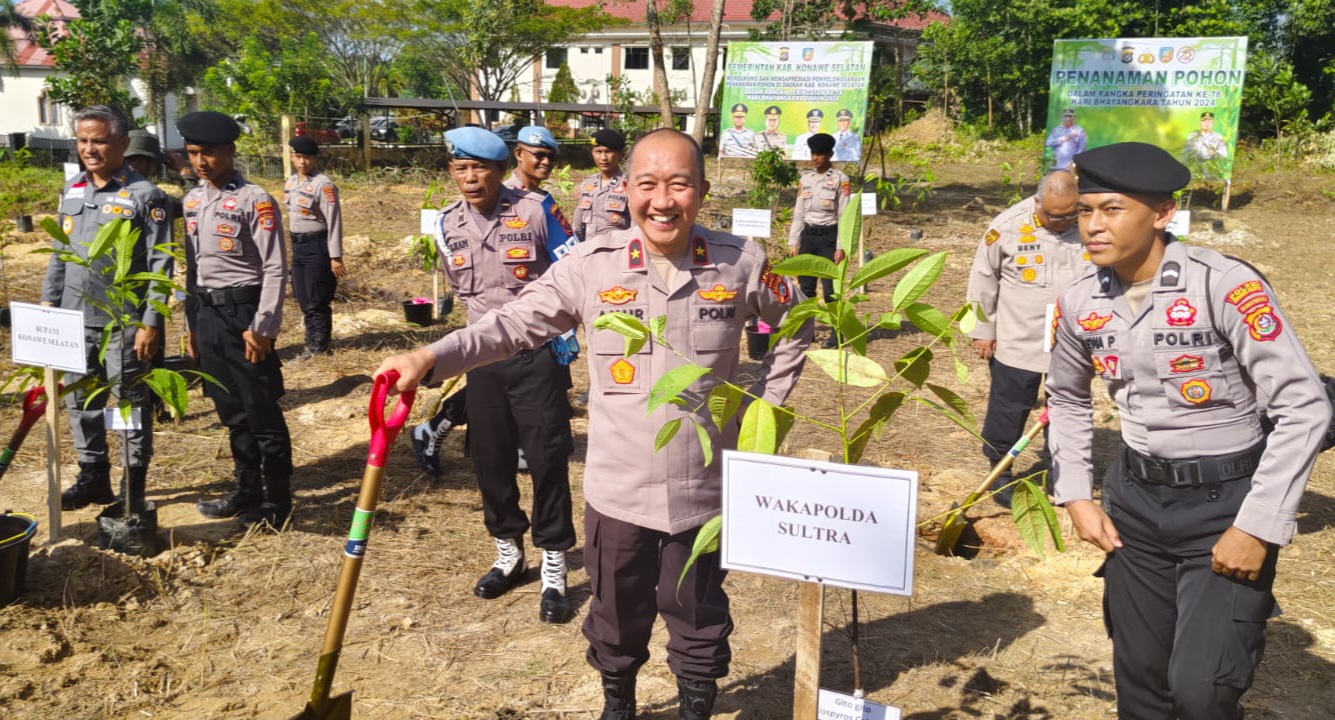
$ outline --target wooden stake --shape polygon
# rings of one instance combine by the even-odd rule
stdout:
[[[793,720],[813,720],[817,717],[820,680],[821,643],[822,639],[824,586],[817,582],[799,582],[798,619],[795,665]],[[831,461],[831,453],[815,449],[807,449],[798,453],[799,457],[821,461]]]
[[[1231,179],[1224,180],[1224,193],[1222,199],[1222,211],[1227,212],[1229,207],[1231,194]]]
[[[46,424],[47,451],[48,503],[48,516],[49,542],[54,543],[59,540],[61,529],[61,489],[59,459],[59,430],[57,410],[61,403],[54,369],[47,365],[44,371],[44,383],[47,400],[45,416]]]

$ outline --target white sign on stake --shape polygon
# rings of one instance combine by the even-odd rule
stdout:
[[[877,203],[877,196],[875,192],[867,192],[865,191],[860,194],[861,198],[861,214],[864,216],[874,216],[878,214]]]
[[[883,705],[853,696],[835,692],[824,689],[819,689],[817,720],[900,720],[901,712],[897,707]]]
[[[27,303],[10,302],[12,327],[11,336],[11,352],[13,363],[20,365],[45,367],[82,374],[87,373],[86,360],[83,311],[69,310]]]
[[[723,452],[723,526],[721,542],[722,567],[861,590],[906,595],[912,595],[913,556],[916,537],[917,472],[731,451]]]
[[[771,237],[771,219],[772,211],[768,209],[756,209],[734,208],[732,212],[732,234],[744,237],[750,237],[767,238]]]
[[[439,211],[433,208],[423,208],[420,210],[419,223],[419,234],[428,235],[434,237],[437,230],[437,222]]]

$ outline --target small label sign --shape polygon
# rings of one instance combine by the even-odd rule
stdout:
[[[138,431],[143,430],[141,408],[130,408],[128,413],[123,414],[119,407],[112,407],[104,409],[104,422],[106,427],[115,431]]]
[[[864,216],[873,216],[877,215],[877,196],[874,191],[870,192],[865,191],[860,193],[861,201],[861,214]]]
[[[765,238],[771,237],[772,212],[768,209],[755,209],[735,208],[732,212],[732,233],[742,237]]]
[[[827,690],[820,688],[818,696],[818,720],[901,720],[901,710],[892,706],[881,705],[864,699]]]
[[[27,303],[10,302],[12,323],[11,346],[12,359],[15,364],[44,367],[82,374],[87,373],[83,313],[79,310],[69,310]]]
[[[419,234],[435,237],[437,230],[437,222],[439,214],[439,210],[432,208],[421,208],[419,218]]]

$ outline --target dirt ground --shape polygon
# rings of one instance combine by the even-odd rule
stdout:
[[[234,521],[208,521],[194,512],[194,501],[226,491],[231,469],[226,437],[209,402],[193,391],[187,418],[159,428],[148,497],[159,505],[161,554],[144,560],[97,550],[96,508],[64,514],[64,539],[47,544],[43,438],[36,432],[0,484],[0,507],[33,513],[42,520],[21,602],[0,610],[0,716],[7,718],[288,718],[300,710],[308,695],[366,452],[369,375],[382,357],[433,340],[461,319],[418,330],[404,323],[399,300],[430,295],[431,278],[405,258],[403,238],[415,232],[424,186],[343,181],[349,277],[336,304],[336,355],[300,363],[300,314],[290,302],[280,347],[289,392],[282,403],[293,435],[298,505],[289,530],[245,535]],[[393,450],[334,690],[355,690],[356,717],[481,719],[596,718],[602,703],[597,677],[586,665],[580,626],[590,593],[579,552],[572,553],[571,595],[580,616],[568,626],[539,624],[537,576],[498,601],[479,600],[469,590],[493,559],[460,433],[448,438],[447,473],[435,482],[416,469],[406,437]],[[973,560],[933,555],[934,526],[928,523],[919,542],[913,597],[860,594],[860,675],[869,699],[899,707],[909,719],[998,718],[1090,720],[1115,713],[1110,654],[1100,615],[1099,554],[1067,534],[1070,550],[1037,558],[1022,547],[1006,515],[989,503],[975,511],[984,546]],[[1241,256],[1270,274],[1290,319],[1319,367],[1335,371],[1335,324],[1328,294],[1335,255],[1335,202],[1310,190],[1333,179],[1244,156],[1227,215],[1212,191],[1193,194],[1193,240]],[[1252,717],[1268,720],[1328,719],[1335,697],[1335,452],[1320,459],[1302,504],[1299,538],[1283,552],[1276,592],[1285,614],[1271,623],[1266,658],[1246,699]],[[1015,149],[979,144],[933,150],[934,192],[918,207],[883,213],[871,223],[867,242],[874,252],[911,244],[950,252],[947,269],[928,300],[949,311],[959,306],[975,245],[990,216],[1004,208],[1013,189],[1002,183],[1001,162],[1033,168]],[[733,572],[728,581],[736,624],[733,665],[717,703],[720,718],[791,718],[797,585],[789,581]],[[974,439],[927,410],[910,405],[866,452],[868,461],[920,472],[919,520],[929,520],[970,491],[987,470]],[[844,692],[853,690],[847,590],[828,589],[821,685]],[[640,675],[640,716],[654,720],[676,718],[675,687],[663,659],[661,622],[650,661]],[[41,239],[30,234],[4,248],[8,300],[36,301],[44,256],[28,255]],[[935,380],[958,390],[981,420],[988,377],[983,363],[965,355],[971,375],[959,384],[947,364],[936,367]],[[728,167],[702,218],[709,225],[742,199],[743,170]],[[790,402],[815,414],[827,408],[832,383],[810,366]],[[912,334],[887,334],[871,344],[873,358],[887,363],[917,343]],[[1106,401],[1097,414],[1101,456],[1110,452],[1118,421]],[[578,416],[571,479],[580,493],[587,422]],[[804,431],[799,446],[834,450],[834,438]],[[61,457],[65,484],[76,471],[66,426]],[[15,398],[5,397],[0,429],[17,425]],[[427,414],[439,391],[422,392],[412,423]],[[872,287],[872,309],[887,302],[890,282]],[[583,362],[576,365],[576,386],[587,387]],[[926,142],[939,142],[939,131],[919,128]]]

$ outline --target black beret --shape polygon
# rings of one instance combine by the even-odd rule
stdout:
[[[292,151],[301,155],[312,156],[318,155],[319,151],[319,146],[313,139],[307,136],[298,136],[292,138],[288,144]]]
[[[617,152],[624,152],[626,144],[624,135],[617,131],[609,129],[601,129],[593,134],[592,139],[595,147],[604,147]]]
[[[238,123],[231,117],[223,113],[214,111],[196,111],[177,119],[177,128],[186,143],[200,145],[224,145],[232,143],[239,137],[241,131]]]
[[[1078,180],[1079,193],[1118,193],[1160,195],[1170,194],[1186,186],[1191,180],[1190,170],[1169,153],[1158,146],[1139,142],[1122,142],[1093,149],[1073,156],[1073,168]]]
[[[836,143],[835,138],[831,135],[827,133],[817,133],[812,135],[807,139],[807,143],[811,152],[815,154],[827,155],[832,153]]]

